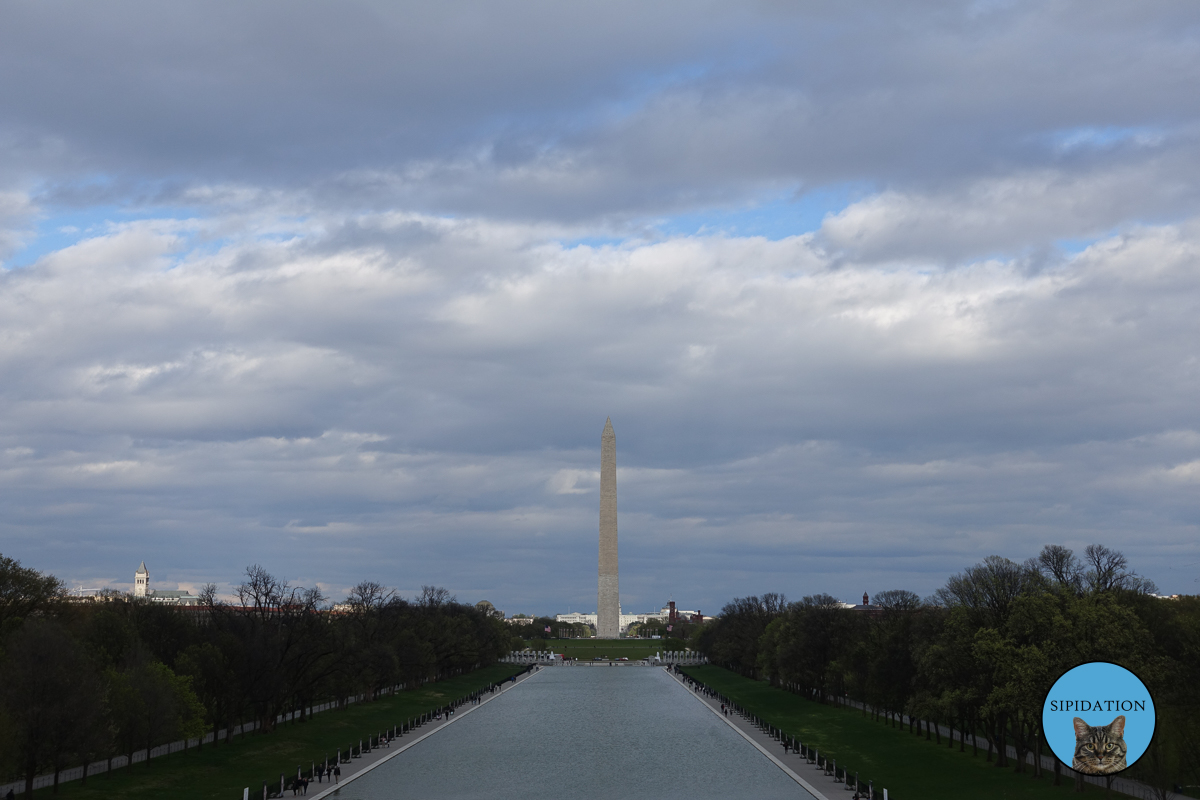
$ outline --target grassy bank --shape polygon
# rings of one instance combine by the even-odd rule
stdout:
[[[613,659],[623,657],[633,660],[651,656],[664,649],[664,640],[640,639],[552,639],[548,640],[529,640],[526,645],[534,649],[549,650],[582,660],[590,660],[598,656],[603,656]]]
[[[874,781],[877,788],[888,788],[890,796],[902,800],[958,800],[964,796],[976,800],[1066,800],[1073,795],[1073,780],[1064,776],[1062,786],[1054,787],[1052,773],[1046,772],[1041,779],[1033,779],[1031,771],[1019,775],[1010,768],[998,768],[986,761],[984,749],[975,757],[969,744],[964,753],[948,746],[944,737],[941,746],[919,735],[873,720],[858,710],[819,704],[715,666],[686,667],[683,671],[777,727],[860,774]],[[1104,790],[1088,785],[1085,795],[1097,796]]]
[[[486,668],[370,702],[353,704],[345,709],[322,712],[301,723],[285,723],[269,734],[237,737],[233,743],[161,757],[106,774],[89,777],[85,787],[77,781],[61,784],[58,796],[72,800],[113,800],[117,798],[135,800],[241,800],[243,787],[251,787],[251,796],[261,796],[262,781],[267,780],[277,786],[280,773],[294,775],[298,764],[307,770],[313,761],[319,761],[371,733],[375,733],[520,672],[524,666],[504,664]],[[51,798],[51,788],[36,790],[35,798]]]

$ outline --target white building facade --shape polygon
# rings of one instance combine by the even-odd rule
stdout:
[[[620,630],[624,634],[633,623],[660,622],[668,622],[670,615],[670,606],[664,606],[660,611],[640,614],[625,614],[622,609],[619,614]],[[578,612],[563,614],[558,614],[555,618],[557,622],[570,623],[582,623],[587,624],[595,628],[598,623],[598,615],[594,613],[587,614]],[[698,615],[699,611],[692,611],[676,609],[677,617],[689,619],[694,615]]]

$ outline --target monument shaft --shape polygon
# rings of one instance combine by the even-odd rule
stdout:
[[[599,535],[599,568],[597,622],[597,638],[619,638],[620,616],[618,574],[618,551],[615,434],[609,418],[602,433]]]

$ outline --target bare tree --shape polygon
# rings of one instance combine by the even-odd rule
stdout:
[[[256,564],[246,568],[246,580],[237,587],[236,595],[242,608],[262,615],[272,613],[295,603],[296,590],[289,586],[288,582],[276,578],[260,565]]]
[[[419,598],[417,604],[426,608],[435,609],[457,602],[455,597],[445,588],[425,585]]]
[[[840,609],[843,605],[841,600],[826,593],[820,593],[813,595],[805,596],[799,601],[799,605],[812,608]]]
[[[393,590],[387,589],[377,582],[371,581],[362,581],[354,587],[347,598],[346,602],[355,612],[378,611],[385,607],[398,594]]]
[[[217,588],[215,584],[211,583],[207,583],[200,591],[198,596],[200,601],[200,605],[211,608],[215,606],[220,602],[217,596]]]
[[[939,602],[947,607],[960,606],[968,609],[977,620],[985,621],[988,625],[998,625],[1006,619],[1013,602],[1021,595],[1036,585],[1037,577],[1029,568],[993,554],[977,564],[950,578],[945,586],[936,593]]]
[[[891,611],[912,611],[921,608],[923,604],[920,596],[913,592],[906,590],[888,590],[874,594],[874,602],[885,609]]]
[[[1154,593],[1157,589],[1154,583],[1129,569],[1126,557],[1121,553],[1099,544],[1093,544],[1086,547],[1084,559],[1087,569],[1082,581],[1091,593],[1100,593],[1121,590],[1142,593]]]
[[[768,616],[773,617],[784,612],[787,608],[788,604],[785,594],[770,592],[764,594],[761,599],[761,606],[762,612]]]
[[[1031,569],[1035,570],[1047,580],[1078,595],[1083,589],[1083,565],[1070,549],[1060,545],[1046,545],[1037,557],[1027,562]]]
[[[295,707],[304,719],[308,705],[300,701],[311,695],[319,684],[333,669],[330,657],[335,649],[324,612],[327,599],[318,588],[294,587],[257,564],[246,569],[246,580],[235,589],[239,604],[219,619],[242,643],[243,658],[238,663],[238,680],[245,688],[245,699],[255,710],[261,730],[271,731],[281,713]]]

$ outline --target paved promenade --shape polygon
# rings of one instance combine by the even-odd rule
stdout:
[[[517,685],[540,673],[541,669],[519,675],[515,682],[505,682],[502,689],[482,698],[480,703],[463,706],[448,718],[431,721],[402,737],[397,737],[388,745],[379,746],[348,763],[341,764],[342,774],[338,784],[310,782],[308,797],[314,800],[335,796],[338,789],[357,778],[407,750],[451,724],[468,715],[502,694],[512,690]],[[250,798],[258,800],[262,789],[250,786]],[[291,797],[290,790],[284,795]]]
[[[722,714],[720,700],[695,690],[680,676],[667,670],[689,693],[735,730],[818,800],[843,800],[852,796],[848,787],[825,774],[824,770],[808,762],[798,754],[784,751],[782,745],[756,727],[752,722],[731,710],[728,716]]]

